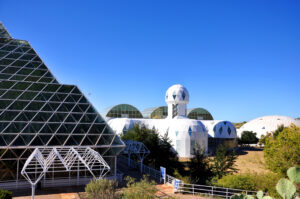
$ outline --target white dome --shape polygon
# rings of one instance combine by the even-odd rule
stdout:
[[[238,136],[240,137],[243,131],[252,131],[258,135],[255,135],[259,138],[262,136],[260,135],[265,135],[269,132],[272,132],[276,130],[279,126],[284,125],[284,127],[287,127],[291,125],[291,124],[295,124],[296,126],[300,126],[300,120],[297,120],[293,118],[285,116],[280,116],[275,115],[271,116],[265,116],[254,119],[248,122],[238,129]]]
[[[217,138],[237,138],[236,128],[235,127],[232,123],[228,121],[208,120],[202,120],[202,122],[205,126],[208,132],[208,136],[210,137]]]
[[[187,104],[189,101],[189,94],[186,88],[179,84],[175,84],[168,89],[166,93],[165,100],[167,104],[174,104],[174,103],[178,104],[182,103],[183,104]]]

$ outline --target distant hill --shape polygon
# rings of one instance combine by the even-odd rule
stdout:
[[[245,121],[238,123],[233,123],[236,129],[238,129],[247,122]]]

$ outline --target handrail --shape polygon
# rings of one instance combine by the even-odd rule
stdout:
[[[257,191],[254,191],[239,189],[230,188],[213,186],[194,184],[185,183],[181,181],[179,184],[178,189],[173,191],[179,193],[186,193],[195,195],[196,194],[202,194],[206,195],[217,196],[225,198],[230,198],[232,195],[244,193],[247,194],[251,194],[255,195]],[[152,177],[160,182],[163,182],[160,171],[143,164],[142,165],[142,172],[148,174]],[[174,186],[174,184],[175,180],[179,180],[174,177],[169,175],[166,175],[166,183],[170,184]],[[141,164],[131,159],[130,162],[130,167],[139,169],[141,166]],[[118,158],[119,160],[124,161],[125,165],[127,162],[128,158],[122,155],[119,155]]]

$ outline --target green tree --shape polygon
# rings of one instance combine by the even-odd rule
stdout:
[[[194,149],[194,156],[190,161],[188,164],[188,166],[190,170],[190,177],[192,182],[196,184],[204,184],[208,181],[213,177],[212,167],[210,165],[210,161],[206,154],[205,155],[205,150],[200,147],[201,146],[197,144]]]
[[[214,177],[218,178],[219,179],[226,175],[231,174],[236,172],[238,170],[235,168],[235,164],[237,157],[234,151],[230,150],[229,148],[224,145],[219,145],[216,151],[215,156],[213,159],[213,169]]]
[[[144,126],[136,125],[129,130],[126,134],[121,137],[124,140],[133,140],[138,141],[144,143],[146,147],[150,150],[150,154],[145,158],[145,164],[151,165],[153,167],[158,168],[162,166],[167,168],[167,172],[171,174],[175,171],[175,168],[179,169],[180,171],[183,170],[183,166],[179,163],[177,154],[172,148],[172,144],[168,136],[168,132],[166,132],[164,136],[160,136],[155,129],[149,129]]]
[[[256,136],[256,133],[255,133],[251,131],[243,131],[241,135],[240,141],[239,139],[240,144],[254,144],[258,143],[258,139],[259,140]]]
[[[285,128],[280,132],[279,132],[277,136],[268,136],[265,141],[264,156],[268,167],[271,171],[283,174],[286,174],[287,169],[293,166],[300,166],[300,127],[297,127],[294,125],[289,126],[291,127]]]

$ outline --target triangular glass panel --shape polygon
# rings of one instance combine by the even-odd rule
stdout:
[[[52,134],[53,133],[52,129],[47,125],[49,124],[45,124],[41,131],[39,132],[41,133],[45,133]]]
[[[63,145],[67,139],[68,137],[68,135],[56,135],[56,136],[60,143],[60,145]]]
[[[56,137],[57,136],[53,136],[53,137],[49,143],[48,146],[57,146],[61,145],[59,141]]]
[[[88,140],[90,139],[86,136],[83,141],[81,145],[87,146],[85,145],[89,146],[92,146],[94,144],[90,141],[92,140]]]
[[[68,134],[69,133],[67,129],[64,125],[65,124],[61,124],[60,128],[58,129],[57,133]]]
[[[7,146],[5,141],[4,140],[2,136],[0,136],[0,146]],[[1,153],[0,152],[0,154],[1,154]]]
[[[77,87],[75,87],[72,92],[73,93],[77,94],[81,94],[81,93]]]
[[[43,135],[45,134],[41,135],[40,134],[40,138],[45,145],[47,144],[52,135]]]
[[[53,111],[53,110],[49,104],[45,104],[43,108],[42,107],[42,111]]]
[[[24,135],[21,134],[21,136],[23,139],[26,145],[27,145],[33,140],[34,136],[35,135],[26,135],[22,134]]]
[[[1,135],[6,143],[8,144],[6,145],[10,145],[12,140],[15,138],[17,134],[4,134],[2,135]]]
[[[20,113],[20,115],[14,120],[17,121],[28,121],[28,120],[24,113]]]
[[[12,143],[12,146],[26,146],[26,144],[24,140],[23,140],[21,136],[17,136],[19,137]]]
[[[53,110],[54,111],[57,109],[60,104],[61,103],[49,103],[49,104]]]

